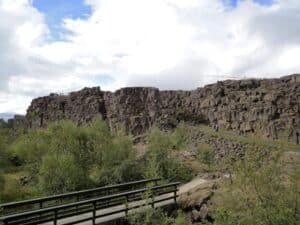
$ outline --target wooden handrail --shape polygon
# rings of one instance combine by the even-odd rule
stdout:
[[[21,201],[14,202],[2,204],[0,206],[4,212],[7,209],[11,209],[23,206],[27,206],[39,203],[39,209],[43,208],[43,203],[55,200],[60,200],[71,197],[79,197],[87,194],[96,193],[104,191],[109,191],[115,189],[127,187],[131,187],[152,182],[156,183],[161,179],[159,178],[154,178],[150,179],[147,179],[136,181],[126,183],[111,185],[106,186],[97,188],[89,189],[73,192],[71,192],[63,194],[55,195],[44,197],[32,199]]]
[[[101,206],[97,208],[97,203],[105,202],[107,203],[114,202],[111,200],[117,199],[121,199],[121,202],[115,203],[113,204],[122,205],[126,204],[130,196],[135,196],[136,194],[145,193],[149,191],[153,193],[151,194],[157,196],[163,195],[167,193],[174,193],[174,196],[168,196],[164,199],[154,200],[154,198],[150,204],[154,207],[154,203],[174,198],[176,204],[177,191],[177,187],[180,183],[176,182],[163,185],[151,187],[144,188],[136,190],[104,196],[100,197],[61,205],[40,209],[13,214],[0,217],[0,221],[2,221],[5,225],[12,224],[34,224],[44,222],[54,221],[54,225],[58,219],[66,218],[71,216],[78,215],[88,212],[93,212],[93,216],[87,219],[95,221],[96,218],[102,217],[106,215],[96,215],[95,210],[106,208]],[[81,207],[79,206],[90,207],[81,212],[77,212],[75,209],[72,214],[72,208]],[[131,209],[126,206],[125,209],[113,211],[107,214],[110,215],[121,212],[127,211]],[[68,209],[71,209],[71,214],[60,214],[59,211]],[[161,195],[157,190],[167,189],[165,188],[175,187],[168,191],[163,191]],[[144,199],[140,195],[139,200]],[[109,203],[107,207],[112,207]],[[45,219],[41,218],[45,217]]]

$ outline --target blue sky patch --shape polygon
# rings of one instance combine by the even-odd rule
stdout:
[[[91,13],[91,7],[85,4],[83,0],[33,0],[33,6],[45,15],[46,22],[49,28],[51,33],[50,37],[50,41],[61,40],[63,35],[61,35],[66,33],[66,31],[62,29],[61,24],[63,19],[66,18],[76,19],[79,18],[83,19],[88,17]],[[237,3],[244,0],[222,0],[226,6],[230,9],[234,8],[239,4]],[[273,0],[252,0],[255,2],[262,5],[271,5],[273,2]]]
[[[224,4],[226,4],[228,6],[233,8],[236,7],[239,1],[244,1],[242,0],[223,0]],[[272,4],[273,2],[273,0],[252,0],[255,2],[262,5],[266,5],[267,6]]]
[[[51,32],[51,38],[55,40],[61,39],[61,34],[65,32],[61,27],[61,25],[63,18],[70,18],[74,19],[79,18],[84,18],[88,17],[91,13],[91,9],[89,5],[84,4],[84,0],[33,0],[33,6],[45,15],[46,22]]]
[[[89,80],[91,81],[97,85],[101,85],[99,86],[104,85],[110,84],[114,82],[115,82],[115,80],[111,75],[107,74],[100,74],[98,75],[93,77]]]

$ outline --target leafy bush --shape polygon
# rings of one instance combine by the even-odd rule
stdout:
[[[126,136],[122,133],[117,133],[113,139],[109,149],[102,150],[101,160],[97,160],[96,170],[98,170],[98,175],[94,178],[99,184],[103,184],[120,183],[134,180],[142,178],[142,171],[138,168],[139,166],[135,160],[136,154],[133,148],[133,144],[130,138]]]
[[[171,141],[173,146],[171,147],[175,147],[177,149],[181,149],[185,147],[187,143],[187,139],[188,135],[190,132],[190,127],[184,122],[180,122],[177,126],[173,133],[170,135]]]
[[[133,214],[134,215],[130,215],[128,220],[131,225],[185,225],[185,220],[182,214],[179,214],[176,219],[168,216],[162,211],[163,210],[150,208],[142,212]]]
[[[170,134],[161,131],[157,128],[153,128],[150,132],[149,137],[149,143],[145,157],[146,164],[145,167],[145,173],[144,171],[146,177],[160,177],[166,180],[171,181],[187,181],[191,179],[191,176],[187,168],[183,165],[172,151],[171,152],[172,144]]]
[[[0,172],[2,172],[8,169],[10,165],[9,160],[10,156],[8,151],[8,147],[10,142],[12,138],[9,136],[11,136],[10,131],[9,129],[4,127],[0,127]]]
[[[197,157],[202,163],[210,165],[211,164],[214,162],[215,154],[211,146],[207,144],[203,143],[199,143],[197,147]]]
[[[0,174],[0,190],[1,192],[4,188],[5,180],[2,174]]]
[[[286,170],[286,164],[283,160],[283,156],[281,152],[272,150],[256,148],[252,148],[246,152],[245,158],[236,162],[232,168],[232,182],[227,184],[227,189],[222,196],[222,205],[217,209],[216,224],[221,225],[231,225],[235,224],[246,225],[258,224],[265,225],[286,225],[284,224],[294,225],[299,224],[300,218],[299,208],[300,202],[300,173],[299,164],[294,163],[292,169]]]
[[[108,184],[110,183],[123,182],[134,179],[141,176],[135,162],[135,155],[132,142],[130,138],[125,136],[122,132],[118,133],[112,133],[109,128],[106,122],[98,118],[90,122],[79,127],[69,121],[61,121],[51,124],[45,129],[38,129],[32,130],[27,134],[23,135],[11,146],[11,150],[24,162],[26,169],[31,177],[42,189],[47,194],[59,193],[72,190],[77,190],[83,187]]]
[[[3,201],[2,191],[4,190],[5,180],[2,174],[0,174],[0,203],[4,202]]]
[[[152,209],[148,209],[141,213],[137,213],[129,217],[129,223],[132,225],[172,225],[172,220],[165,215],[161,210],[157,210],[150,208]]]
[[[49,153],[43,157],[41,166],[39,174],[39,183],[41,190],[47,193],[54,194],[58,194],[64,192],[77,190],[86,187],[89,182],[83,171],[77,164],[72,155],[67,153],[63,154]]]

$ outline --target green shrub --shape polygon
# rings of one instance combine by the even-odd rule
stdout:
[[[171,137],[171,142],[173,146],[171,147],[175,147],[177,149],[181,149],[185,147],[186,147],[187,143],[187,139],[188,135],[190,132],[190,127],[184,122],[180,122],[177,126],[173,133],[171,134],[170,139]]]
[[[207,164],[209,165],[213,163],[215,158],[215,154],[213,149],[210,145],[203,143],[199,143],[197,147],[197,157],[202,163]]]
[[[85,173],[87,173],[93,164],[103,147],[103,143],[99,144],[99,139],[102,141],[106,133],[101,130],[96,131],[85,127],[78,127],[69,121],[60,121],[49,125],[47,129],[36,129],[32,130],[27,134],[21,136],[11,147],[12,152],[18,156],[24,163],[28,171],[33,178],[37,178],[36,175],[38,174],[41,167],[44,156],[48,154],[71,154],[77,166]],[[104,123],[104,122],[96,120],[90,123]],[[97,139],[100,135],[102,138]]]
[[[3,197],[2,195],[4,188],[5,184],[5,180],[2,174],[0,174],[0,203],[4,202],[3,201]]]
[[[225,186],[226,190],[222,195],[222,205],[217,209],[216,218],[216,224],[221,225],[231,225],[235,224],[246,225],[258,224],[265,225],[286,225],[284,224],[294,225],[299,224],[300,220],[300,173],[299,164],[293,163],[293,169],[286,171],[286,164],[283,160],[283,156],[281,152],[273,150],[255,148],[247,150],[244,159],[236,161],[233,166],[227,166],[232,169],[232,174],[231,181]]]
[[[149,142],[145,156],[145,167],[144,172],[146,177],[160,177],[166,180],[171,181],[187,181],[191,179],[191,175],[186,167],[183,165],[172,151],[172,144],[170,136],[168,133],[161,131],[157,128],[153,128],[150,132],[149,137]]]
[[[86,187],[89,182],[86,177],[83,170],[81,170],[74,158],[71,154],[65,153],[66,154],[49,153],[43,157],[41,166],[39,174],[39,184],[42,191],[51,194],[57,194],[66,192],[73,191]]]
[[[26,185],[22,185],[20,181],[20,177],[22,177],[24,173],[18,172],[15,172],[11,173],[7,173],[3,174],[1,181],[5,183],[2,183],[2,190],[0,190],[0,198],[2,202],[7,202],[23,200],[27,198],[35,197],[37,193],[35,188],[34,187],[30,187]]]
[[[129,223],[132,225],[172,225],[174,221],[166,215],[160,210],[159,209],[155,209],[149,208],[151,209],[148,209],[143,212],[134,214],[129,217]]]
[[[130,138],[124,135],[124,133],[117,133],[113,139],[110,148],[102,151],[102,155],[101,160],[98,160],[97,165],[98,175],[93,179],[99,184],[104,184],[119,183],[126,182],[142,178],[142,172],[139,167],[135,159],[137,153],[134,151],[133,144]]]
[[[1,192],[4,188],[5,180],[2,174],[0,174],[0,190]]]
[[[46,129],[35,129],[28,132],[28,134],[22,135],[11,147],[11,151],[19,157],[23,162],[25,167],[33,181],[37,182],[46,194],[53,193],[58,193],[72,190],[76,190],[89,185],[101,185],[120,182],[125,182],[142,176],[141,171],[137,169],[137,165],[135,161],[135,154],[131,139],[122,132],[116,133],[111,132],[106,122],[101,119],[97,118],[90,122],[79,127],[69,121],[61,121],[50,124]],[[63,159],[67,160],[68,165],[72,165],[66,173],[63,173],[64,168],[63,161],[59,161],[57,168],[55,168],[55,162],[56,158],[59,160]],[[77,173],[80,178],[71,176]],[[68,176],[64,182],[63,178],[64,176]],[[50,175],[55,173],[56,178]],[[47,169],[52,172],[48,174]],[[50,179],[45,178],[49,175]]]
[[[131,225],[186,225],[184,215],[181,213],[178,214],[176,218],[170,217],[165,214],[161,209],[156,209],[150,208],[142,212],[136,213],[135,213],[129,216],[128,220],[130,224]]]
[[[7,128],[3,127],[1,128],[0,126],[0,172],[4,172],[9,169],[10,165],[10,164],[9,160],[10,156],[8,149],[9,143],[10,143],[12,139],[11,134],[11,130]]]

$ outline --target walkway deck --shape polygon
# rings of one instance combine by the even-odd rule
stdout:
[[[92,213],[86,213],[81,215],[80,215],[62,219],[57,221],[57,225],[61,225],[70,223],[78,221],[83,219],[92,217]],[[126,216],[125,212],[120,212],[122,213],[117,213],[112,215],[106,216],[96,219],[96,224],[102,224],[106,222],[115,220],[123,218],[127,217]],[[140,201],[133,202],[129,204],[129,207],[140,206],[142,207],[134,209],[128,211],[128,215],[138,211],[144,210],[148,208],[151,208],[151,205],[146,205],[146,201],[142,200]],[[111,212],[125,210],[127,206],[123,204],[118,206],[107,208],[106,209],[98,210],[96,213],[97,216],[107,214]],[[161,202],[155,204],[154,207],[157,208],[170,205],[175,204],[174,198],[170,200],[168,200]],[[171,194],[167,194],[155,198],[155,200],[159,200],[165,198],[174,196]],[[93,225],[93,221],[88,221],[84,222],[78,224],[85,225]],[[42,225],[53,225],[53,222],[48,222],[46,223],[42,223]],[[140,205],[144,205],[146,206],[142,206]]]

